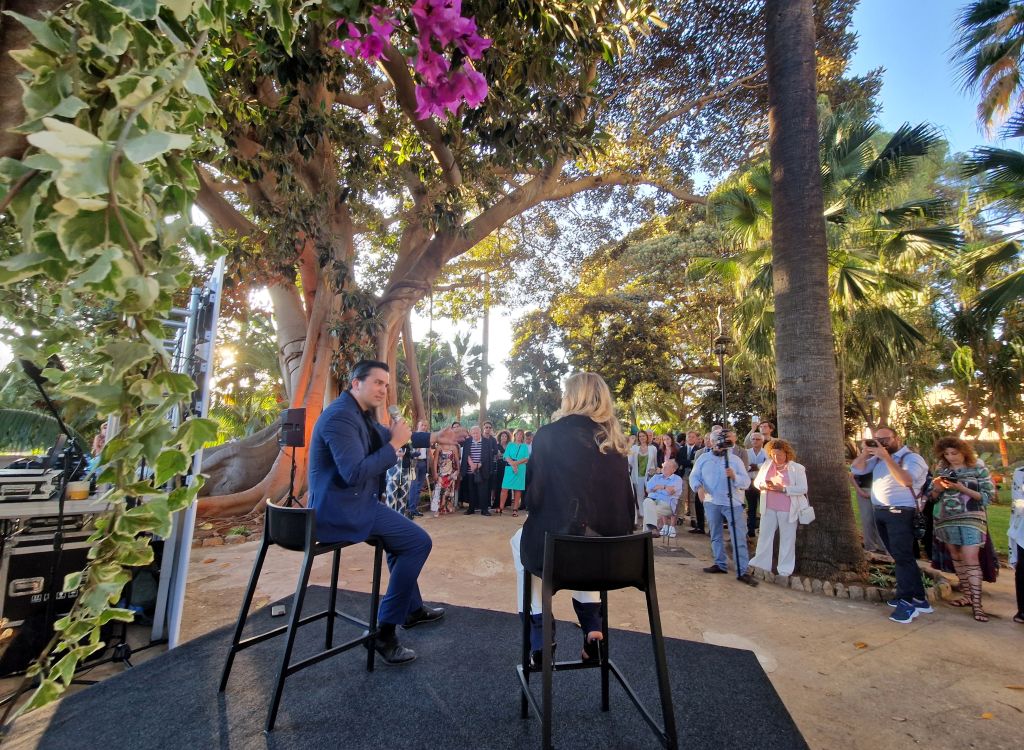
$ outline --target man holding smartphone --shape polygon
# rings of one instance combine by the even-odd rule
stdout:
[[[872,475],[871,498],[877,528],[884,544],[894,560],[897,585],[896,598],[888,603],[896,609],[889,619],[902,624],[909,624],[917,615],[934,612],[927,600],[921,576],[913,553],[914,537],[914,516],[928,471],[928,465],[922,457],[903,446],[898,435],[889,426],[880,426],[874,430],[874,437],[863,442],[861,451],[851,465],[853,476]]]

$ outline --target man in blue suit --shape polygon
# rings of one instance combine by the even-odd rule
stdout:
[[[382,539],[391,578],[378,613],[380,631],[375,648],[387,664],[407,664],[416,658],[415,652],[399,644],[396,633],[398,624],[406,628],[439,620],[445,614],[443,609],[424,606],[416,580],[430,552],[432,544],[429,535],[412,521],[379,501],[385,472],[398,461],[396,451],[412,440],[413,447],[427,447],[434,441],[454,442],[465,438],[466,431],[449,429],[436,434],[414,433],[404,421],[397,420],[388,429],[376,421],[375,410],[386,403],[390,374],[384,362],[365,360],[354,365],[350,380],[350,388],[324,410],[317,421],[312,434],[309,457],[309,483],[310,505],[316,512],[318,541],[329,543],[340,541],[361,542],[372,536]]]

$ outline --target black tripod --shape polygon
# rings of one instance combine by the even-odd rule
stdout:
[[[727,500],[730,513],[730,532],[736,567],[736,577],[741,581],[745,571],[741,569],[738,547],[739,542],[746,544],[746,538],[737,539],[737,529],[735,521],[735,511],[733,499],[733,483],[727,472],[730,468],[729,456],[731,448],[724,439],[720,444],[726,448],[723,454],[724,467],[727,483]],[[724,359],[731,340],[724,332],[721,316],[721,308],[719,307],[718,314],[719,334],[714,343],[714,351],[717,355],[719,360],[722,419],[723,426],[727,424],[726,381]]]

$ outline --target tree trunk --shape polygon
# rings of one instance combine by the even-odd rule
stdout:
[[[778,416],[780,433],[795,446],[800,462],[806,465],[810,499],[818,519],[798,536],[797,560],[801,574],[838,581],[864,577],[864,559],[855,528],[844,459],[843,426],[828,295],[827,252],[820,168],[816,92],[815,32],[812,0],[769,0],[766,7],[767,21],[766,48],[769,85],[769,142],[772,178],[772,227]]]
[[[403,325],[402,338],[406,363],[410,381],[410,386],[413,408],[412,422],[414,427],[421,420],[430,421],[430,416],[425,409],[420,380],[414,340],[412,335],[411,316],[411,311],[405,318]]]

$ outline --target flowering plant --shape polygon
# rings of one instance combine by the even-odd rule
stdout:
[[[411,22],[415,32],[412,66],[419,79],[416,88],[416,118],[425,119],[435,115],[444,120],[449,112],[454,114],[464,101],[469,108],[478,107],[488,94],[488,86],[484,76],[472,67],[472,61],[480,60],[493,41],[479,35],[475,19],[462,15],[461,0],[415,0],[410,10]],[[364,21],[340,19],[335,23],[340,36],[330,43],[348,56],[374,62],[380,60],[390,46],[390,39],[400,25],[394,10],[375,4]],[[457,61],[457,68],[452,68],[453,61]]]

